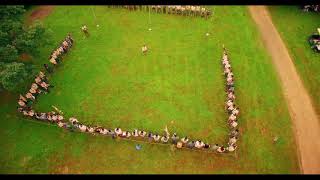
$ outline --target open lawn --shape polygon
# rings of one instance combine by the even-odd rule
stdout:
[[[47,62],[49,54],[66,35],[70,31],[76,43],[65,57],[63,63],[50,78],[50,82],[55,86],[50,93],[39,98],[35,108],[40,111],[50,111],[52,105],[59,107],[67,117],[75,116],[82,122],[111,127],[119,126],[125,129],[138,128],[160,132],[168,125],[169,130],[195,138],[200,138],[211,143],[226,143],[227,136],[226,114],[223,109],[225,99],[224,84],[220,62],[223,43],[228,50],[236,80],[236,101],[241,110],[239,125],[242,135],[236,152],[222,155],[186,150],[176,150],[167,145],[157,145],[143,144],[141,151],[135,151],[133,142],[102,137],[94,137],[87,134],[73,133],[46,124],[26,120],[16,113],[16,99],[18,95],[6,94],[0,105],[0,151],[1,173],[298,173],[299,169],[296,154],[296,147],[286,104],[282,95],[280,85],[269,56],[264,50],[255,26],[251,19],[246,7],[232,6],[209,7],[216,12],[210,22],[203,19],[151,13],[150,19],[152,31],[148,31],[149,25],[149,16],[147,12],[133,12],[123,9],[114,9],[103,6],[56,6],[48,17],[43,20],[44,25],[50,29],[53,43],[41,49],[41,55],[33,59],[40,67]],[[79,29],[84,23],[89,27],[90,36],[86,39]],[[141,54],[141,47],[145,42],[150,49],[146,56]],[[280,139],[274,145],[272,140],[275,135]],[[205,36],[206,31],[210,31],[210,37]]]
[[[296,67],[307,89],[310,94],[317,112],[318,116],[320,116],[320,74],[319,70],[320,64],[320,54],[313,51],[310,46],[308,41],[308,37],[313,34],[317,32],[317,28],[320,28],[320,17],[319,13],[309,12],[304,12],[297,6],[270,6],[269,9],[271,15],[274,23],[277,28],[287,47],[293,60]]]

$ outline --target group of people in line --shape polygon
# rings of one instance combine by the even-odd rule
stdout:
[[[46,70],[50,73],[52,73],[52,68],[60,63],[61,63],[62,59],[63,58],[61,58],[63,54],[67,53],[70,48],[71,48],[73,44],[73,40],[70,34],[68,34],[66,38],[62,41],[57,49],[53,51],[49,57],[49,60],[52,65],[50,66],[46,64],[44,66]]]
[[[34,111],[32,109],[32,105],[35,101],[39,94],[43,93],[47,93],[49,92],[49,88],[54,86],[49,84],[45,74],[44,74],[41,70],[37,76],[36,76],[34,81],[31,86],[29,90],[24,96],[20,94],[20,96],[18,102],[18,106],[19,104],[18,110],[24,114],[25,115],[32,116],[34,115]]]
[[[186,136],[181,138],[174,132],[171,137],[167,129],[163,135],[159,135],[159,134],[136,129],[132,131],[127,131],[123,130],[119,127],[114,129],[109,129],[98,126],[90,126],[82,124],[74,117],[69,118],[69,121],[66,121],[61,112],[57,112],[53,111],[45,113],[40,113],[36,112],[32,109],[32,105],[38,95],[43,92],[49,92],[49,87],[53,87],[48,82],[48,80],[44,72],[40,71],[38,75],[35,78],[35,82],[31,86],[30,90],[25,96],[21,95],[18,101],[19,106],[17,110],[25,116],[42,121],[45,121],[57,124],[59,127],[74,131],[75,130],[82,132],[86,132],[95,134],[108,135],[114,138],[134,138],[147,140],[150,142],[163,143],[165,144],[169,143],[174,144],[178,149],[183,147],[191,149],[205,149],[219,153],[228,152],[232,152],[237,148],[236,143],[239,135],[239,131],[237,128],[237,117],[239,113],[239,108],[234,103],[235,98],[234,91],[234,79],[227,53],[225,49],[224,50],[222,61],[225,76],[227,80],[227,99],[226,106],[229,116],[228,122],[231,128],[229,136],[228,146],[226,147],[217,144],[211,145],[201,140],[191,140]],[[69,50],[73,43],[73,40],[69,34],[62,43],[60,47],[51,54],[50,58],[50,62],[55,65],[61,61],[58,59],[61,55]]]
[[[303,5],[301,8],[304,10],[302,11],[310,12],[308,11],[320,12],[320,4],[316,5]]]
[[[197,16],[207,18],[212,14],[210,10],[204,7],[199,6],[187,5],[154,5],[150,6],[134,5],[125,5],[121,7],[123,7],[130,10],[151,10],[158,13],[173,14],[181,15],[186,16]]]
[[[239,113],[239,107],[236,106],[235,101],[236,96],[235,96],[234,75],[231,68],[230,61],[226,50],[223,46],[223,51],[222,64],[224,72],[225,73],[223,73],[226,79],[226,89],[227,99],[225,104],[225,108],[228,113],[228,124],[231,130],[231,132],[229,135],[229,140],[227,149],[233,151],[237,148],[236,143],[238,139],[239,134],[239,130],[237,128],[238,124],[237,120]]]
[[[18,102],[19,107],[18,108],[18,112],[22,113],[25,116],[36,119],[41,120],[46,120],[50,122],[54,122],[58,124],[58,127],[62,125],[66,126],[67,124],[63,122],[64,117],[59,112],[57,113],[53,111],[52,112],[42,113],[35,112],[32,108],[33,103],[35,102],[37,97],[42,93],[48,93],[50,88],[54,87],[53,86],[49,84],[48,79],[44,72],[40,71],[38,75],[35,78],[28,92],[24,96],[20,94],[20,96]],[[53,51],[49,58],[50,59],[49,61],[54,65],[56,65],[61,62],[61,55],[67,52],[72,45],[73,44],[73,40],[70,34],[68,34],[68,35],[61,44],[55,51]],[[53,70],[48,70],[48,66],[45,66],[49,73],[53,72],[51,71]]]
[[[142,130],[134,129],[133,131],[129,131],[123,130],[119,127],[112,129],[104,128],[100,126],[91,126],[85,125],[79,122],[74,116],[69,119],[71,126],[67,126],[71,129],[77,129],[81,132],[85,132],[93,134],[107,135],[113,138],[127,138],[131,139],[144,140],[150,142],[168,144],[174,144],[178,149],[183,147],[191,149],[205,149],[221,153],[227,151],[233,151],[236,149],[229,148],[225,148],[217,144],[211,145],[200,140],[191,140],[186,136],[181,138],[174,132],[171,137],[170,134],[167,130],[162,136],[157,133],[149,132]],[[238,134],[238,130],[233,130],[232,133],[235,138]],[[233,145],[235,142],[234,138],[229,143]]]

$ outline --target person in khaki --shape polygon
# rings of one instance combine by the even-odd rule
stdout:
[[[35,98],[29,91],[26,95],[26,98],[31,100],[35,100]]]
[[[88,29],[86,25],[83,25],[81,28],[81,29],[87,37],[89,34]]]
[[[142,52],[145,56],[148,50],[147,46],[144,44],[142,48]]]
[[[180,149],[181,148],[182,148],[183,143],[179,141],[179,143],[178,141],[176,147]]]

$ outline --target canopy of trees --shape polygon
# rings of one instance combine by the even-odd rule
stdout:
[[[24,81],[33,76],[33,65],[29,63],[23,62],[18,58],[24,53],[31,55],[37,55],[39,47],[42,43],[42,39],[44,39],[45,29],[39,22],[35,23],[28,27],[24,24],[23,19],[23,15],[26,11],[24,6],[0,6],[0,91],[5,90],[15,92]]]

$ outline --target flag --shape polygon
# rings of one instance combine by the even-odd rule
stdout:
[[[52,105],[52,106],[58,113],[63,114],[63,112],[56,107]]]
[[[165,131],[167,136],[169,137],[170,134],[168,130],[167,126],[166,124]]]

